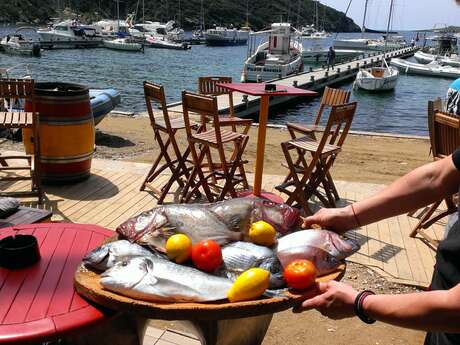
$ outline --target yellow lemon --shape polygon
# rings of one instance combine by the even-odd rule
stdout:
[[[183,234],[176,234],[169,237],[166,243],[166,253],[169,259],[174,261],[179,264],[184,262],[190,258],[192,249],[192,243],[189,237]]]
[[[234,302],[250,300],[255,299],[261,296],[269,286],[270,273],[264,269],[258,268],[252,268],[240,274],[226,294],[230,302]]]
[[[265,246],[269,247],[273,245],[276,235],[276,231],[274,227],[270,224],[264,221],[258,221],[251,224],[249,231],[249,237],[252,242],[256,244]]]

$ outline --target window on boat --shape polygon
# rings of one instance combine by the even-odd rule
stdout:
[[[67,27],[65,26],[56,26],[55,29],[57,31],[67,31]]]

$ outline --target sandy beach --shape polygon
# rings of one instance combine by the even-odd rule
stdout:
[[[350,134],[347,138],[342,151],[339,155],[332,170],[334,178],[342,180],[383,184],[387,184],[418,166],[430,161],[429,152],[429,140],[398,137],[359,135]],[[97,146],[96,157],[110,158],[146,162],[152,162],[159,150],[154,140],[148,117],[109,116],[101,122],[97,128],[96,142]],[[289,139],[289,134],[286,129],[274,128],[268,128],[267,135],[264,173],[283,175],[288,170],[280,165],[286,161],[281,150],[280,143]],[[249,132],[250,139],[245,152],[245,157],[248,161],[247,170],[253,173],[257,133],[257,127],[253,126]],[[178,135],[180,144],[184,145],[186,141],[185,135]]]

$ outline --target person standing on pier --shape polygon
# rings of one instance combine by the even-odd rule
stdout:
[[[334,69],[335,58],[336,56],[335,51],[331,45],[330,47],[327,56],[327,71],[329,71],[329,67],[331,66],[333,71]]]

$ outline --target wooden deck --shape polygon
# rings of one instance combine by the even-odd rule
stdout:
[[[92,176],[87,180],[70,186],[45,186],[46,197],[45,202],[41,207],[53,211],[53,221],[63,221],[79,223],[90,223],[113,229],[130,217],[152,208],[156,205],[156,198],[147,192],[140,192],[139,187],[144,175],[150,169],[148,164],[96,159],[93,163]],[[416,224],[417,219],[404,215],[382,221],[350,232],[350,236],[356,238],[362,245],[361,250],[348,259],[372,268],[392,281],[424,287],[429,285],[434,263],[434,251],[419,238],[413,239],[409,237],[410,230]],[[383,185],[337,181],[337,186],[342,199],[339,204],[344,205],[364,198],[383,188]],[[272,187],[281,182],[282,176],[265,174],[263,184],[264,190],[276,192]],[[437,239],[442,239],[444,219],[426,231],[434,234]],[[28,184],[28,180],[11,185],[0,183],[0,190],[19,190]],[[167,179],[168,175],[162,175],[158,182],[160,184]],[[35,201],[23,203],[28,206],[36,206]],[[169,195],[167,201],[173,202],[173,195]],[[254,178],[249,175],[249,182]]]
[[[97,224],[114,230],[124,220],[156,206],[156,199],[147,192],[140,192],[139,188],[144,176],[151,167],[147,164],[95,159],[93,163],[92,176],[87,180],[70,186],[45,186],[46,197],[45,202],[41,207],[53,211],[52,221],[60,221]],[[361,250],[347,260],[362,264],[376,271],[391,281],[424,287],[429,285],[434,263],[434,252],[419,238],[413,239],[409,237],[410,230],[416,224],[416,219],[404,215],[386,220],[352,231],[349,235],[361,243]],[[151,322],[144,339],[144,345],[200,345],[199,340],[193,335],[170,329],[163,329],[164,325]],[[339,205],[344,205],[364,198],[382,189],[383,185],[337,181],[337,186],[342,199]],[[265,174],[263,186],[265,190],[275,192],[272,187],[281,181],[283,176]],[[29,180],[11,185],[0,182],[0,190],[19,190],[25,187]],[[444,222],[440,222],[427,230],[435,235],[438,239],[442,238]],[[24,200],[23,205],[37,207],[36,202]],[[168,176],[164,175],[159,180],[160,185]],[[172,194],[166,201],[173,201]],[[254,178],[250,174],[249,181]]]
[[[282,86],[295,86],[306,89],[316,91],[323,89],[326,86],[333,85],[354,78],[358,72],[360,68],[367,68],[381,63],[383,58],[383,53],[373,53],[364,57],[359,57],[353,60],[336,64],[334,69],[316,68],[284,78],[273,80],[272,83]],[[259,96],[248,96],[234,91],[233,96],[233,101],[235,112],[239,117],[243,117],[258,113],[259,109]],[[418,48],[405,47],[407,48],[397,49],[387,52],[385,56],[387,60],[393,57],[398,57],[405,58],[413,55]],[[228,113],[229,105],[229,100],[228,95],[221,95],[217,97],[219,112],[224,113]],[[277,106],[286,102],[292,101],[297,97],[274,97],[270,102],[270,107]],[[182,113],[182,106],[181,101],[168,105],[168,111]]]

